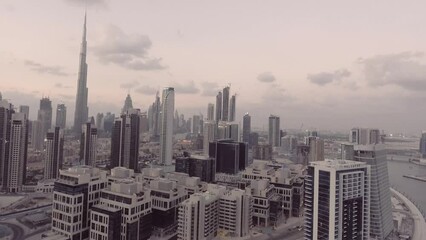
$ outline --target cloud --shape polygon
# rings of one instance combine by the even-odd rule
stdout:
[[[61,88],[68,89],[72,87],[64,85],[61,83],[57,83],[53,86],[56,88]]]
[[[44,65],[40,63],[29,60],[25,60],[24,63],[26,66],[30,67],[30,70],[37,72],[41,74],[49,74],[57,76],[68,76],[71,75],[63,71],[63,67],[57,66],[50,66]]]
[[[202,82],[201,85],[202,91],[202,95],[205,96],[216,96],[220,90],[220,89],[219,85],[215,82]]]
[[[93,7],[101,9],[107,9],[108,7],[108,5],[106,1],[104,0],[64,0],[66,3],[74,6]]]
[[[315,74],[309,74],[307,77],[309,81],[315,84],[322,86],[324,86],[333,82],[340,83],[341,80],[350,76],[352,74],[346,69],[340,69],[333,72],[323,72]]]
[[[200,89],[196,86],[194,81],[188,81],[190,82],[183,83],[173,82],[171,86],[175,88],[176,93],[183,94],[195,94],[200,92]]]
[[[136,92],[144,95],[153,95],[157,93],[158,92],[158,88],[154,88],[150,86],[146,85],[140,87],[135,90]]]
[[[139,82],[135,80],[136,81],[128,82],[120,84],[120,88],[126,89],[130,89],[138,86],[139,84]]]
[[[259,74],[257,78],[257,80],[261,82],[270,83],[276,81],[276,79],[274,75],[270,72],[266,72]]]
[[[162,58],[154,58],[149,56],[148,52],[152,45],[152,43],[148,36],[139,34],[131,34],[129,35],[125,33],[118,27],[110,24],[105,30],[100,41],[93,49],[94,53],[102,63],[107,64],[111,63],[116,64],[124,68],[135,70],[160,70],[166,68],[161,62]]]
[[[424,54],[420,52],[403,52],[403,53],[383,55],[378,55],[370,58],[360,59],[357,61],[363,68],[363,72],[366,80],[370,86],[378,86],[395,85],[408,90],[412,90],[421,91],[426,90],[426,65],[421,62],[424,60]]]

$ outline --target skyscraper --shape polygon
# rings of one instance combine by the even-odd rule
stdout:
[[[273,147],[279,147],[280,145],[280,116],[270,115],[269,120],[269,135],[268,133],[269,144]]]
[[[26,173],[27,150],[28,140],[28,121],[24,113],[11,113],[11,121],[7,125],[8,129],[9,127],[8,134],[6,131],[6,141],[8,141],[9,149],[6,149],[5,156],[2,162],[3,171],[3,189],[7,192],[12,192],[12,193],[21,191],[21,186],[25,183]]]
[[[96,126],[99,131],[103,131],[104,129],[104,114],[102,113],[98,113],[96,116]]]
[[[216,138],[216,128],[217,126],[215,121],[214,120],[212,121],[206,121],[204,122],[203,131],[203,151],[204,155],[208,155],[209,153],[209,144],[210,142],[215,140]]]
[[[308,174],[305,180],[305,239],[328,239],[332,240],[336,239],[352,239],[369,240],[370,194],[370,166],[364,163],[346,160],[325,160],[327,161],[313,162],[308,168]]]
[[[43,146],[44,140],[45,135],[43,135],[43,125],[41,121],[36,120],[31,122],[31,144],[32,148],[39,151],[43,150]]]
[[[66,123],[66,108],[65,104],[59,104],[57,105],[56,116],[56,126],[62,128],[60,129],[65,129]]]
[[[249,113],[246,113],[243,118],[243,126],[242,141],[248,143],[249,143],[250,139],[251,125],[251,115],[250,117]]]
[[[77,89],[75,109],[74,122],[74,131],[78,136],[81,132],[81,128],[83,124],[87,122],[88,118],[88,94],[87,81],[88,65],[86,62],[87,45],[86,36],[86,14],[84,20],[82,43],[81,44],[80,59],[78,77]]]
[[[228,121],[229,119],[229,103],[230,87],[228,86],[223,89],[222,106],[222,121]]]
[[[20,105],[19,110],[19,112],[24,113],[26,116],[27,120],[29,120],[29,106],[25,105]]]
[[[160,163],[166,165],[172,165],[173,136],[173,125],[174,103],[175,98],[174,95],[174,88],[170,87],[163,88],[162,99],[162,110],[161,123],[160,146]]]
[[[95,167],[96,163],[97,149],[97,129],[95,125],[90,123],[87,123],[82,126],[82,130],[80,144],[80,162],[82,165],[86,165]]]
[[[38,113],[38,122],[39,120],[42,124],[42,136],[44,137],[49,129],[52,127],[52,107],[51,100],[48,98],[42,98],[40,101],[40,107]]]
[[[111,140],[111,158],[110,167],[116,167],[120,166],[132,169],[136,172],[139,172],[138,164],[139,152],[140,123],[140,112],[135,109],[130,109],[124,114],[119,118],[116,118],[114,124],[112,131]]]
[[[230,103],[229,120],[230,121],[232,122],[235,121],[236,111],[236,94],[234,94],[231,98]]]
[[[310,136],[305,138],[305,143],[308,147],[309,145],[309,154],[308,158],[309,162],[320,161],[324,161],[324,140],[323,140],[318,137]]]
[[[200,124],[201,118],[199,115],[194,115],[192,119],[193,120],[192,122],[191,133],[195,134],[199,134],[201,132],[201,128]]]
[[[0,166],[1,174],[0,178],[2,185],[1,184],[3,190],[7,190],[8,172],[9,159],[10,155],[10,136],[11,132],[10,124],[12,116],[14,112],[12,104],[5,100],[0,100]]]
[[[53,130],[49,130],[46,136],[46,142],[45,140],[46,147],[46,151],[44,165],[44,179],[56,179],[59,175],[59,171],[62,167],[63,161],[63,151],[64,141],[63,130],[57,125]]]
[[[207,120],[214,120],[214,105],[213,103],[209,103],[207,109]]]
[[[386,156],[386,149],[383,143],[381,145],[380,132],[378,129],[369,129],[353,128],[349,138],[353,146],[354,151],[352,155],[348,146],[345,147],[345,157],[353,157],[355,161],[363,162],[369,164],[371,167],[371,197],[370,212],[370,237],[375,239],[382,240],[389,236],[393,229],[392,216],[392,209],[389,185],[389,180]]]
[[[218,92],[217,96],[216,97],[216,114],[215,118],[217,122],[218,121],[222,120],[222,92]]]
[[[125,100],[124,105],[122,109],[121,114],[125,114],[129,109],[133,109],[132,99],[131,98],[130,94],[128,94]]]
[[[161,105],[160,100],[159,93],[157,92],[156,96],[155,101],[150,108],[151,108],[150,111],[151,114],[149,115],[150,121],[150,130],[151,134],[155,136],[159,136],[160,134],[160,123],[161,125],[160,118]]]

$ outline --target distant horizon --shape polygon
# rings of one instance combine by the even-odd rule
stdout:
[[[128,1],[124,4],[105,0],[87,1],[89,116],[94,116],[99,112],[119,113],[127,93],[131,94],[135,108],[145,111],[154,100],[156,91],[170,85],[176,89],[176,109],[188,118],[201,112],[205,117],[208,103],[215,103],[215,94],[231,83],[231,94],[237,94],[236,121],[241,123],[243,114],[248,111],[252,117],[252,125],[261,128],[266,126],[269,113],[280,116],[282,129],[319,129],[341,131],[357,126],[383,129],[388,133],[404,133],[410,135],[420,135],[426,124],[426,76],[425,54],[426,30],[422,27],[426,19],[422,9],[426,9],[426,2],[420,1],[403,5],[389,1],[345,3],[334,1],[323,3],[286,3],[279,1],[264,3],[238,0],[231,2],[222,0],[202,3],[193,0],[185,3],[171,2]],[[78,62],[86,1],[50,0],[40,3],[6,0],[0,3],[1,23],[4,35],[3,43],[0,47],[0,60],[3,97],[16,106],[29,104],[31,119],[36,116],[41,96],[51,96],[54,118],[57,103],[65,103],[67,107],[67,127],[73,123],[77,78]]]

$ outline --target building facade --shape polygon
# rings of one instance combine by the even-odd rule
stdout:
[[[174,88],[168,87],[163,89],[162,100],[161,128],[160,141],[160,158],[159,160],[161,164],[166,165],[172,165],[173,141],[173,125],[174,103],[175,99]]]
[[[58,178],[59,174],[59,170],[62,169],[63,160],[63,155],[64,139],[63,130],[58,126],[53,129],[49,131],[46,136],[45,147],[44,175],[44,179],[54,179]]]

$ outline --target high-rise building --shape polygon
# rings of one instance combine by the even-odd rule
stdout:
[[[97,129],[95,125],[91,123],[87,123],[82,126],[82,130],[80,142],[80,162],[82,165],[86,165],[94,167],[96,166],[97,148],[97,135],[98,137]]]
[[[243,118],[243,126],[242,141],[248,143],[250,142],[251,124],[251,115],[250,117],[249,113],[245,113],[245,114]],[[249,145],[250,147],[250,144]]]
[[[370,237],[374,239],[382,240],[387,238],[393,229],[392,219],[392,209],[389,185],[389,180],[386,156],[386,149],[381,139],[380,132],[378,129],[367,129],[355,128],[351,130],[349,139],[353,146],[346,144],[342,145],[342,157],[349,158],[353,157],[355,161],[366,163],[371,166],[371,193],[370,197],[371,201],[370,208]],[[353,147],[353,154],[351,151]]]
[[[249,136],[249,146],[255,146],[259,144],[259,134],[256,132],[251,132]]]
[[[201,132],[201,126],[203,125],[200,125],[201,117],[198,115],[194,115],[192,119],[194,120],[192,122],[191,133],[196,134],[200,134]]]
[[[263,160],[272,160],[272,146],[268,144],[261,144],[253,146],[253,157],[254,159]]]
[[[41,121],[35,120],[36,121],[31,121],[31,144],[32,148],[39,151],[43,150],[44,140],[43,129],[43,125]]]
[[[106,188],[102,190],[99,204],[94,206],[91,210],[91,224],[90,240],[107,239],[136,240],[147,240],[151,236],[152,228],[152,221],[151,198],[148,191],[144,189],[142,183],[130,178],[114,181]],[[110,228],[109,231],[104,231],[109,228],[106,220],[100,221],[99,217],[107,217],[113,219],[117,219],[119,221],[118,228]],[[119,238],[104,238],[108,232],[118,232]],[[118,209],[120,210],[117,218],[113,218]],[[105,230],[101,229],[104,225]]]
[[[174,88],[170,87],[163,88],[162,99],[162,110],[161,123],[160,146],[160,163],[166,165],[172,165],[173,138],[173,125],[174,103],[175,99],[174,92]]]
[[[150,119],[150,131],[153,136],[158,136],[160,135],[161,123],[161,104],[160,99],[158,91],[156,95],[155,101],[151,106],[149,110],[149,116],[148,116]]]
[[[235,94],[231,97],[230,101],[229,116],[229,121],[232,122],[236,120],[236,94]]]
[[[216,126],[216,121],[212,120],[208,121],[206,121],[204,122],[203,131],[203,151],[204,155],[208,156],[209,152],[209,144],[210,142],[215,140],[216,138],[216,130],[217,124]]]
[[[204,182],[215,182],[215,177],[216,167],[214,158],[204,156],[196,155],[186,156],[176,158],[175,171],[178,172],[187,173],[191,177],[198,177]]]
[[[229,139],[227,140],[218,140],[210,143],[209,148],[209,156],[215,159],[216,163],[216,172],[231,174],[235,174],[245,169],[248,164],[248,147],[247,143],[234,141]]]
[[[11,119],[6,125],[6,130],[5,141],[7,141],[4,146],[9,148],[5,150],[2,161],[3,183],[2,181],[4,191],[13,193],[21,191],[21,186],[25,183],[26,175],[27,150],[28,144],[28,121],[26,118],[26,114],[22,113],[13,113],[12,109],[7,110],[5,107],[7,106],[7,102],[4,104],[2,103],[3,112],[2,117],[6,115],[6,119]]]
[[[99,203],[101,195],[101,190],[107,187],[107,183],[106,172],[99,169],[88,166],[76,166],[68,169],[59,171],[59,178],[54,182],[52,213],[52,231],[68,238],[69,239],[84,240],[89,238],[90,227],[91,207]]]
[[[287,135],[287,136],[281,138],[281,148],[284,153],[290,154],[295,153],[295,152],[297,148],[297,139],[295,136],[291,135]]]
[[[0,178],[2,185],[1,184],[3,190],[7,190],[7,184],[9,172],[8,173],[9,168],[10,148],[10,143],[11,128],[10,123],[12,118],[12,114],[14,113],[13,105],[8,102],[9,101],[4,100],[0,100],[0,172]]]
[[[113,128],[115,118],[115,114],[111,114],[110,112],[107,112],[103,120],[103,129],[106,133],[107,132],[111,133]]]
[[[38,122],[39,120],[42,124],[42,136],[44,137],[48,131],[52,126],[52,104],[50,99],[48,98],[42,98],[40,101],[40,108],[38,112]]]
[[[96,116],[96,127],[99,131],[103,131],[104,129],[104,114],[102,113],[98,113]]]
[[[61,129],[65,129],[66,123],[66,108],[65,104],[59,104],[57,105],[56,116],[56,126],[60,127]]]
[[[223,89],[222,106],[222,121],[229,121],[229,110],[230,92],[230,87],[228,86]]]
[[[207,109],[207,120],[214,120],[214,105],[213,103],[209,103]]]
[[[305,180],[305,239],[356,239],[365,240],[369,239],[370,217],[370,204],[374,204],[370,198],[370,167],[366,164],[358,162],[346,160],[325,160],[327,161],[312,162],[308,169],[308,174]]]
[[[308,160],[309,162],[320,161],[324,161],[324,140],[323,140],[318,137],[310,136],[305,138],[305,143],[308,147],[309,145],[309,153]]]
[[[222,119],[222,92],[218,92],[217,96],[216,97],[216,111],[215,120],[217,121],[221,121]]]
[[[125,114],[129,109],[133,109],[133,105],[132,100],[130,94],[127,94],[124,104],[123,108],[122,109],[121,114]]]
[[[203,193],[196,193],[192,195],[186,200],[182,202],[178,213],[179,217],[178,222],[178,239],[181,240],[193,239],[202,240],[210,240],[214,238],[217,234],[218,224],[218,216],[219,196],[209,192]]]
[[[236,123],[235,123],[220,121],[218,124],[217,130],[216,139],[231,139],[235,141],[239,141],[239,125]]]
[[[86,31],[86,14],[84,19],[83,34],[80,54],[79,61],[79,67],[77,87],[76,100],[75,108],[74,123],[73,128],[78,137],[81,132],[81,126],[88,121],[88,94],[87,81],[88,65],[86,61],[87,50]]]
[[[349,142],[356,144],[360,144],[364,145],[371,144],[377,144],[382,142],[380,133],[379,129],[358,128],[353,128],[351,131],[349,138]]]
[[[426,132],[422,132],[421,139],[420,137],[419,151],[422,157],[422,158],[426,158]]]
[[[140,133],[145,133],[149,131],[148,117],[147,112],[142,112],[140,115]]]
[[[27,119],[29,120],[29,110],[30,112],[29,106],[25,105],[20,105],[19,108],[19,112],[23,113],[25,114]]]
[[[45,145],[45,150],[44,173],[44,179],[56,179],[59,175],[59,171],[62,167],[63,161],[63,153],[64,141],[63,130],[57,125],[53,130],[49,130],[46,136]]]
[[[132,169],[136,172],[139,172],[138,161],[139,156],[140,122],[140,115],[139,111],[134,109],[130,109],[124,114],[119,118],[115,119],[114,126],[112,131],[111,140],[111,158],[110,167],[116,167],[120,166]]]
[[[280,116],[270,115],[269,120],[269,135],[268,133],[269,144],[273,147],[279,147],[280,145]]]

